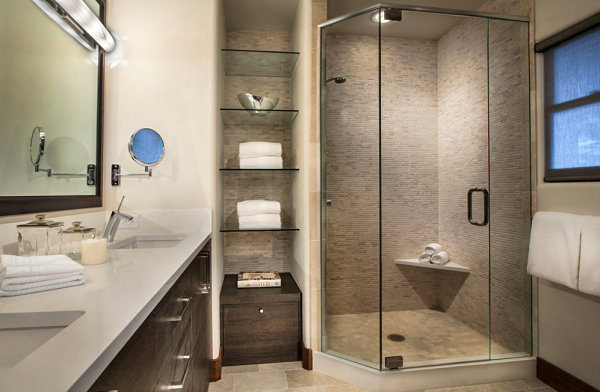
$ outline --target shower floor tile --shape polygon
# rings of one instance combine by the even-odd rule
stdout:
[[[488,337],[478,332],[444,312],[427,309],[384,312],[382,316],[383,330],[383,357],[403,355],[405,366],[416,366],[441,362],[452,362],[487,359],[489,357],[490,343]],[[354,358],[362,363],[377,367],[379,362],[379,313],[365,313],[327,316],[327,349],[341,354],[348,359]],[[499,344],[491,343],[492,354],[506,354],[511,352]],[[387,339],[390,334],[402,335],[406,340],[398,342]]]

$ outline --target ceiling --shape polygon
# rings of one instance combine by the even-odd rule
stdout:
[[[404,11],[402,21],[382,24],[382,35],[419,39],[437,40],[465,17],[430,13],[424,13]],[[378,34],[378,25],[370,20],[372,12],[340,23],[328,28],[328,33],[343,34],[374,35]],[[475,11],[484,4],[486,0],[414,0],[401,3],[410,6],[466,10]],[[328,0],[328,20],[379,4],[375,0]],[[385,5],[399,4],[397,2],[389,1]]]
[[[227,28],[250,29],[261,29],[270,30],[289,31],[292,27],[296,11],[298,0],[223,0]]]

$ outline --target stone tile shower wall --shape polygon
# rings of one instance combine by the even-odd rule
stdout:
[[[332,200],[332,206],[327,208],[327,314],[379,312],[379,209],[378,38],[373,36],[330,35],[327,42],[327,76],[347,76],[347,83],[327,85],[327,174],[327,198]],[[434,271],[411,270],[401,273],[394,263],[395,258],[416,258],[426,243],[437,239],[437,117],[436,46],[434,41],[385,38],[383,42],[383,75],[382,138],[383,254],[383,310],[436,308],[437,304],[437,277]],[[416,217],[411,211],[419,211]]]
[[[492,330],[492,339],[511,351],[523,351],[530,343],[529,279],[525,273],[530,196],[527,76],[527,40],[517,26],[497,26],[495,35],[492,21],[490,64],[490,170],[488,182],[488,20],[465,19],[436,41],[382,37],[382,144],[381,190],[382,194],[382,311],[429,308],[444,311],[487,337]],[[327,219],[327,314],[379,312],[379,200],[377,90],[377,37],[332,34],[327,41],[327,76],[347,76],[346,84],[327,86],[327,198],[332,200]],[[393,265],[396,258],[416,258],[426,243],[442,242],[454,261],[472,269],[470,274],[414,268]],[[467,190],[474,187],[486,187],[492,192],[491,208],[493,218],[488,227],[473,226],[467,222]],[[480,219],[483,214],[481,199],[475,199],[474,216]],[[487,355],[487,350],[472,354]]]
[[[281,272],[290,272],[293,244],[293,234],[289,232],[237,232],[224,234],[224,273],[229,274],[236,274],[241,271],[275,270]],[[293,223],[292,186],[293,173],[245,172],[228,172],[222,175],[224,194],[223,207],[225,223],[235,225],[237,221],[236,204],[239,200],[262,199],[280,201],[282,209],[282,222]],[[225,125],[223,132],[223,168],[239,168],[238,145],[243,142],[254,141],[282,142],[282,155],[284,167],[296,167],[290,126]],[[290,78],[226,76],[224,86],[223,107],[232,108],[242,108],[237,98],[238,93],[248,92],[260,96],[281,97],[276,109],[293,109]],[[279,31],[236,29],[229,29],[226,33],[226,47],[232,49],[292,51],[291,35],[286,31]]]

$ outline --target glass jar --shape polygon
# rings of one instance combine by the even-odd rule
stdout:
[[[81,221],[76,221],[72,222],[73,226],[67,229],[61,231],[61,253],[75,260],[80,261],[81,259],[81,240],[94,238],[95,234],[95,229],[81,226]]]
[[[17,225],[18,239],[18,254],[22,256],[49,255],[60,253],[60,228],[65,223],[46,220],[45,215],[41,214],[35,216],[35,220],[21,225]]]

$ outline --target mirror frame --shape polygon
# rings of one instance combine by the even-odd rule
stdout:
[[[97,109],[96,166],[96,191],[94,195],[67,195],[45,196],[0,196],[0,216],[24,214],[87,208],[102,207],[102,164],[103,160],[102,153],[103,131],[103,106],[104,56],[104,52],[99,48]],[[105,24],[105,13],[106,7],[105,0],[95,0],[99,3],[100,19]]]

